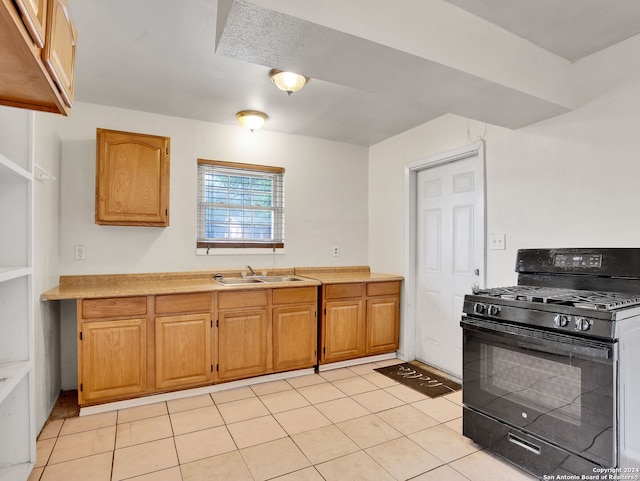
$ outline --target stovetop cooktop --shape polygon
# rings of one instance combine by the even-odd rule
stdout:
[[[487,297],[495,299],[504,299],[537,303],[551,304],[607,311],[640,305],[640,297],[629,294],[613,292],[605,292],[548,287],[519,285],[517,286],[503,287],[484,289],[474,289],[474,295]]]

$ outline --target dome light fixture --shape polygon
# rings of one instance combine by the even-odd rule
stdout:
[[[266,114],[262,112],[253,110],[244,110],[237,113],[236,117],[238,121],[243,127],[248,128],[252,132],[256,130],[261,128],[268,118]]]
[[[291,72],[278,70],[279,69],[270,69],[269,76],[271,80],[279,89],[284,91],[289,95],[302,89],[309,79],[309,78],[299,74]]]

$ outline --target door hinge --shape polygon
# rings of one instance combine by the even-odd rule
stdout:
[[[79,334],[79,338],[82,342],[83,338],[83,335],[81,330]]]
[[[323,354],[326,354],[326,347],[323,347],[323,352],[322,350]]]
[[[325,307],[323,312],[326,317],[326,309]]]
[[[168,216],[168,209],[165,209],[165,216]]]
[[[169,149],[167,146],[166,151],[166,155],[169,155]]]
[[[81,382],[80,386],[80,390],[82,393],[83,389],[83,385]]]
[[[317,311],[314,311],[314,317],[317,318]]]
[[[216,364],[216,372],[219,372],[219,364]]]

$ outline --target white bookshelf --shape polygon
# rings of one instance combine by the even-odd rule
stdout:
[[[33,144],[34,114],[29,111],[0,106],[0,231],[0,341],[0,481],[27,481],[36,460],[34,345],[33,234],[34,175]]]

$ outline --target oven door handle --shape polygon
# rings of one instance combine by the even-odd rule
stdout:
[[[552,354],[556,354],[560,353],[567,354],[579,354],[586,357],[600,359],[612,359],[613,355],[613,352],[611,348],[601,348],[588,346],[572,345],[560,348],[556,345],[551,347],[535,342],[519,342],[518,347],[528,350]]]
[[[509,324],[464,317],[460,323],[463,328],[505,338],[516,338],[518,347],[551,354],[558,354],[572,357],[577,355],[588,358],[609,360],[614,358],[614,344],[602,342],[555,333],[527,327],[522,327]]]

